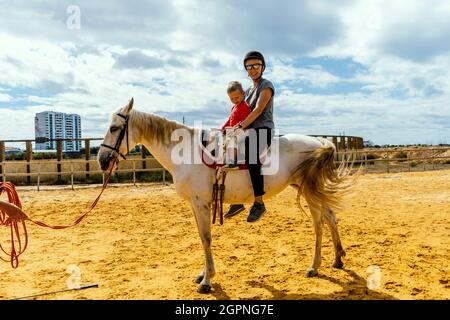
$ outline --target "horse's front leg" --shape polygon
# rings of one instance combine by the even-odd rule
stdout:
[[[209,201],[203,201],[197,198],[192,201],[192,207],[196,221],[200,237],[204,251],[205,255],[205,266],[202,272],[196,277],[196,282],[200,284],[197,291],[200,293],[209,293],[211,290],[211,279],[215,274],[215,270],[211,247],[212,238],[211,235],[210,207]]]

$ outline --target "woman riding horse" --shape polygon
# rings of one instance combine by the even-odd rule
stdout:
[[[248,136],[245,141],[245,158],[248,168],[252,184],[255,201],[250,211],[247,221],[252,222],[258,221],[266,211],[263,200],[264,190],[264,177],[261,170],[262,165],[260,160],[260,156],[264,150],[270,146],[274,129],[273,114],[274,86],[270,81],[262,77],[264,71],[266,66],[264,57],[259,51],[249,51],[244,58],[244,66],[247,71],[248,75],[253,81],[253,86],[245,91],[245,100],[250,107],[251,111],[250,115],[236,128],[241,129],[253,130],[254,135]],[[232,204],[224,218],[230,218],[243,211],[245,208],[243,204]],[[251,139],[252,136],[257,139]],[[257,155],[252,158],[251,155]]]

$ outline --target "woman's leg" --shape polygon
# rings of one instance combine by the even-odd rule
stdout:
[[[261,172],[262,165],[259,159],[259,155],[269,146],[271,145],[272,131],[267,128],[262,128],[260,129],[248,129],[251,130],[255,130],[254,132],[245,138],[245,162],[248,167],[254,193],[255,201],[258,205],[252,207],[249,217],[246,221],[252,222],[258,220],[265,211],[265,209],[262,196],[264,195],[264,177]],[[225,218],[229,218],[239,213],[244,210],[244,206],[241,204],[233,204],[225,215]],[[254,155],[250,153],[254,151]]]
[[[264,151],[267,148],[271,145],[272,134],[271,129],[267,128],[257,128],[259,129],[254,129],[256,134],[253,139],[248,137],[246,139],[246,162],[248,165],[249,172],[252,183],[255,199],[257,198],[262,200],[262,196],[265,194],[264,187],[264,177],[261,171],[262,164],[260,160],[260,156]],[[256,150],[257,157],[254,156],[255,148]]]
[[[248,164],[248,168],[253,188],[255,198],[257,197],[261,197],[265,194],[264,187],[264,178],[262,174],[261,173],[261,166],[260,162],[255,164]]]
[[[256,132],[256,138],[246,140],[246,161],[248,165],[250,177],[251,178],[255,199],[255,203],[250,211],[247,221],[250,222],[254,222],[260,219],[260,218],[266,211],[262,197],[265,193],[264,188],[264,177],[261,171],[262,163],[261,165],[260,156],[264,150],[269,147],[271,143],[272,133],[270,129],[266,128],[260,128],[255,130]],[[256,164],[252,152],[255,152],[256,148]]]

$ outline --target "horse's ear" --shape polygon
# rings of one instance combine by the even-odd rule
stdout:
[[[128,104],[125,108],[124,112],[125,114],[129,114],[129,112],[130,112],[132,108],[134,103],[134,99],[132,97]]]

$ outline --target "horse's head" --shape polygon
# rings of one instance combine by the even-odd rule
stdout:
[[[136,144],[129,126],[129,118],[133,105],[133,97],[128,104],[112,114],[108,130],[100,147],[97,158],[101,168],[104,171],[109,169],[113,163],[113,159],[119,161],[121,156],[121,158],[125,159],[125,155],[129,152],[130,148],[133,148]]]

